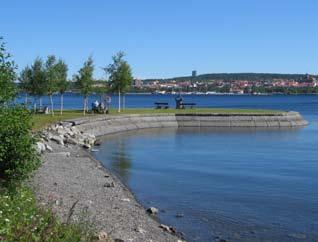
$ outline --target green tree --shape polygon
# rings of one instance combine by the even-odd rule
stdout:
[[[28,101],[28,96],[30,89],[31,80],[32,76],[32,71],[30,67],[28,66],[26,66],[21,72],[19,78],[19,83],[20,81],[19,87],[20,85],[20,90],[25,93],[25,105],[27,105]]]
[[[118,112],[121,112],[121,93],[125,94],[130,86],[133,79],[131,69],[127,61],[123,59],[125,55],[124,52],[118,52],[117,54],[112,57],[113,64],[112,62],[108,67],[104,68],[105,72],[109,75],[109,79],[111,87],[112,90],[118,92],[118,101],[119,99],[118,108]]]
[[[30,134],[31,127],[30,120],[30,112],[24,107],[9,105],[5,105],[5,103],[13,99],[15,95],[15,89],[14,80],[16,76],[15,70],[15,66],[10,59],[10,55],[7,53],[3,44],[1,44],[0,53],[0,122],[0,178],[4,179],[8,181],[15,180],[20,180],[26,178],[30,173],[39,164],[39,160],[35,152],[34,146],[35,142],[34,138]]]
[[[37,168],[40,162],[35,150],[35,139],[30,135],[31,125],[30,121],[31,117],[29,111],[24,107],[12,106],[10,107],[4,107],[0,108],[0,177],[8,181],[21,180],[28,177],[31,172],[36,168]]]
[[[57,67],[58,77],[57,82],[58,90],[60,94],[60,112],[61,116],[63,114],[64,98],[64,94],[68,88],[69,86],[69,82],[67,81],[67,77],[68,67],[66,63],[62,60],[60,59],[57,63]]]
[[[7,53],[5,48],[5,44],[2,37],[0,37],[0,105],[2,105],[8,101],[12,100],[16,93],[16,90],[14,82],[16,78],[16,72],[15,74],[16,67],[14,63],[11,59],[11,54]]]
[[[54,112],[53,95],[58,89],[58,77],[59,73],[58,73],[56,57],[54,55],[49,55],[51,56],[48,56],[45,64],[45,68],[46,88],[46,92],[48,95],[50,99],[51,108],[51,112],[52,116],[54,116]]]
[[[39,98],[40,102],[40,107],[42,104],[42,96],[46,94],[47,87],[46,84],[46,75],[44,65],[42,59],[38,57],[39,58],[36,58],[32,66],[31,67],[31,73],[32,73],[30,81],[30,85],[28,85],[29,90],[29,94],[35,97],[34,106],[34,111],[36,111],[37,105],[37,101]]]
[[[93,76],[94,68],[93,61],[92,57],[89,57],[88,59],[75,77],[76,84],[83,96],[83,112],[84,116],[87,110],[88,112],[88,97],[90,93],[91,95],[93,88]]]

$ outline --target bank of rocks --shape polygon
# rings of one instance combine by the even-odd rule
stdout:
[[[71,122],[62,122],[52,125],[38,133],[39,137],[39,140],[36,145],[36,150],[40,153],[49,152],[53,152],[53,148],[49,144],[50,140],[61,146],[76,145],[82,146],[83,148],[90,149],[97,143],[97,145],[100,141],[96,139],[95,135],[81,131]]]

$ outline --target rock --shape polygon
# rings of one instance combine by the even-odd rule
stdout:
[[[102,143],[103,142],[99,139],[96,139],[94,143],[95,146],[100,146]]]
[[[146,210],[149,214],[154,215],[158,214],[158,209],[154,207],[151,207]]]
[[[84,143],[83,146],[85,149],[91,149],[91,145],[89,144]]]
[[[84,144],[89,144],[90,146],[94,145],[95,140],[91,138],[85,138],[84,140]]]
[[[100,231],[98,235],[98,239],[101,241],[107,241],[109,237],[107,233],[104,231]]]
[[[79,144],[78,143],[78,141],[76,139],[72,138],[67,138],[65,142],[68,144],[75,145]]]
[[[176,234],[177,232],[176,228],[172,227],[170,227],[170,231],[172,234]]]
[[[70,152],[59,152],[54,154],[59,155],[61,155],[66,157],[70,157],[71,156]]]
[[[41,142],[37,142],[36,145],[36,150],[39,154],[43,153],[46,149],[46,148],[45,144]]]
[[[142,229],[144,228],[138,227],[134,230],[139,233],[144,234],[146,233],[146,230]]]
[[[106,183],[105,182],[104,187],[110,188],[115,186],[113,182],[109,182],[111,183]]]
[[[117,239],[112,240],[115,242],[124,242],[124,240],[116,238]]]
[[[64,127],[62,126],[58,126],[58,128],[56,130],[58,134],[64,134],[65,132]]]
[[[60,125],[62,125],[62,126],[67,128],[71,128],[74,124],[73,122],[62,121],[61,123],[60,121]]]
[[[159,228],[162,228],[164,231],[169,232],[170,232],[170,227],[166,225],[162,224],[161,225],[160,223]]]
[[[57,144],[64,145],[64,141],[62,137],[54,135],[54,136],[51,137],[51,140],[55,141]]]
[[[75,135],[80,133],[80,132],[77,127],[72,126],[70,129],[70,131],[72,131]]]
[[[50,151],[48,152],[53,152],[53,148],[47,144],[44,146],[46,146],[46,150]]]

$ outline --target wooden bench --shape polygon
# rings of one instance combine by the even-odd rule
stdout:
[[[193,109],[196,105],[196,103],[183,103],[182,106],[183,110],[184,109],[187,107],[190,107],[188,108]]]
[[[155,108],[158,109],[168,109],[169,108],[169,104],[165,102],[155,102],[154,105],[155,103]]]

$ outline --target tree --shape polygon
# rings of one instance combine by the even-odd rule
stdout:
[[[131,69],[127,61],[126,61],[122,58],[125,56],[124,52],[118,52],[117,54],[112,57],[113,63],[104,68],[105,72],[109,75],[109,79],[111,87],[111,89],[117,92],[118,92],[118,101],[119,99],[118,108],[118,112],[121,112],[121,93],[125,94],[125,93],[128,89],[130,86],[133,79]]]
[[[31,125],[30,121],[31,117],[29,112],[25,107],[12,105],[4,105],[9,101],[13,99],[16,93],[14,81],[16,77],[14,62],[10,60],[10,55],[6,52],[4,44],[2,42],[2,38],[0,38],[0,116],[0,178],[9,181],[16,180],[20,180],[27,177],[33,169],[34,170],[39,164],[40,160],[39,160],[34,147],[35,143],[35,139],[30,135]]]
[[[79,71],[77,75],[75,76],[76,84],[83,96],[83,113],[85,116],[85,113],[88,109],[88,98],[89,94],[91,94],[93,87],[93,75],[94,69],[93,60],[91,56],[90,56],[83,66]]]
[[[20,90],[24,92],[25,92],[25,105],[27,105],[28,101],[28,96],[30,89],[31,80],[32,76],[32,71],[30,67],[28,66],[27,66],[21,71],[19,79],[20,83]]]
[[[15,73],[16,67],[14,63],[11,59],[11,55],[10,54],[6,52],[5,45],[1,36],[0,39],[0,105],[4,104],[8,101],[12,100],[16,93],[16,90],[14,82],[16,78],[16,74]]]
[[[35,150],[35,138],[30,134],[31,126],[31,119],[30,112],[25,107],[17,106],[12,106],[8,107],[4,107],[0,108],[0,178],[3,178],[8,181],[17,180],[21,180],[28,177],[33,170],[37,168],[40,162]]]
[[[58,90],[60,94],[61,101],[60,102],[60,112],[61,116],[63,114],[64,98],[64,94],[66,91],[69,85],[69,83],[67,80],[67,76],[68,68],[66,64],[63,60],[60,59],[57,63],[57,69],[58,75],[57,84]]]
[[[51,113],[53,117],[54,116],[54,112],[53,95],[58,89],[58,85],[57,80],[58,82],[58,77],[59,73],[58,72],[56,58],[54,55],[49,55],[51,56],[48,56],[45,64],[45,68],[46,88],[46,92],[50,98],[51,109]]]
[[[46,84],[46,77],[45,70],[42,59],[38,57],[39,58],[36,58],[32,66],[31,67],[31,73],[32,73],[30,81],[30,85],[28,86],[30,95],[34,96],[35,97],[34,106],[34,111],[36,111],[37,100],[40,99],[40,107],[42,104],[41,99],[44,94],[45,94],[47,89]]]

